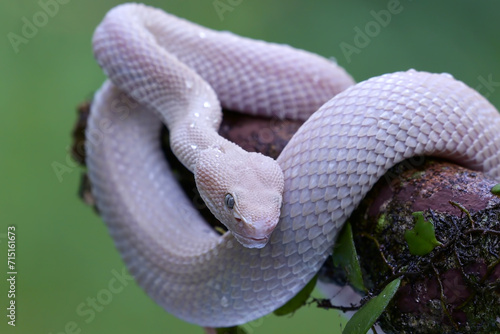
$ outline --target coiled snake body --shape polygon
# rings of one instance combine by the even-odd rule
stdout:
[[[317,272],[332,249],[338,232],[357,204],[386,170],[402,160],[417,155],[430,155],[448,158],[473,169],[482,170],[494,177],[500,176],[500,116],[495,108],[475,91],[448,75],[412,71],[382,75],[350,87],[353,81],[340,67],[318,56],[284,46],[246,39],[227,33],[215,32],[143,5],[125,4],[111,10],[96,31],[93,42],[96,57],[110,79],[95,96],[87,132],[87,165],[98,207],[130,271],[148,294],[169,312],[187,321],[205,326],[225,327],[250,321],[276,309],[296,294]],[[280,168],[270,159],[255,155],[250,157],[235,145],[219,138],[216,132],[221,117],[218,98],[226,108],[253,113],[308,119],[291,140],[277,160]],[[207,187],[207,204],[219,219],[235,221],[234,232],[220,236],[210,229],[180,189],[161,152],[159,137],[162,120],[168,126],[174,151],[183,163],[195,173],[206,173],[196,181]],[[199,162],[207,151],[215,163],[205,166]],[[235,197],[226,188],[236,183]],[[229,157],[229,163],[219,163],[220,156]]]

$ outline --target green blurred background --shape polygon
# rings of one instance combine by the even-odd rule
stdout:
[[[199,327],[185,323],[166,313],[146,296],[133,282],[124,282],[120,292],[110,294],[108,285],[116,273],[122,271],[123,265],[104,225],[91,209],[82,204],[76,195],[81,172],[69,158],[70,133],[76,116],[75,109],[80,102],[91,97],[105,78],[92,57],[90,41],[94,29],[108,9],[120,3],[116,0],[85,1],[65,0],[56,13],[43,22],[42,6],[38,0],[1,0],[0,5],[0,33],[2,40],[0,51],[0,268],[0,333],[129,333],[203,333]],[[371,11],[377,12],[390,6],[395,0],[372,1],[238,0],[174,0],[152,1],[147,3],[211,28],[231,31],[249,37],[288,44],[334,58],[359,81],[384,73],[412,68],[437,72],[448,72],[481,92],[496,106],[500,106],[500,2],[452,0],[440,1],[420,1],[402,0],[390,22],[378,31],[372,29],[370,40],[355,46],[355,27],[376,29]],[[300,310],[294,316],[279,318],[271,316],[247,326],[249,333],[340,333],[341,316],[337,312],[320,310],[311,306]],[[7,325],[7,251],[6,234],[8,225],[15,225],[17,236],[17,316],[15,329]],[[12,43],[18,37],[23,38],[24,19],[33,22],[33,16],[42,25],[20,44]],[[106,303],[91,314],[88,302],[97,297],[106,298]],[[340,46],[343,42],[358,49],[346,58]],[[219,16],[213,4],[225,4],[231,8]],[[54,165],[66,167],[63,174],[56,174]]]

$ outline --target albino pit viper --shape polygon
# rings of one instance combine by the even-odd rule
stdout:
[[[250,321],[276,309],[296,294],[317,272],[332,249],[339,229],[374,183],[394,164],[416,155],[430,155],[448,158],[470,168],[485,171],[494,178],[500,176],[500,116],[495,108],[477,92],[446,74],[433,74],[411,70],[376,77],[350,87],[354,82],[345,71],[332,62],[315,55],[289,47],[239,37],[227,32],[216,32],[143,5],[125,4],[110,10],[92,38],[95,56],[109,78],[95,96],[87,131],[87,165],[97,205],[128,268],[145,291],[167,311],[187,321],[205,326],[225,327]],[[217,131],[221,118],[220,104],[227,108],[255,114],[308,119],[294,136],[276,161],[256,153],[248,153],[218,136]],[[220,236],[203,221],[179,186],[162,153],[159,139],[162,122],[168,126],[173,151],[182,163],[194,173],[200,193],[213,214],[232,231]]]

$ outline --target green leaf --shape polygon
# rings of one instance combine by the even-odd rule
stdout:
[[[318,277],[316,274],[306,285],[306,286],[284,305],[274,311],[274,315],[281,316],[286,315],[294,312],[306,303],[306,302],[314,288]]]
[[[341,267],[346,271],[348,281],[357,291],[366,291],[363,281],[361,270],[358,258],[353,239],[352,230],[350,223],[346,223],[340,233],[335,245],[332,257],[334,266]]]
[[[245,330],[242,328],[238,326],[234,326],[234,327],[221,328],[217,328],[216,331],[217,334],[246,334]]]
[[[376,231],[378,232],[382,231],[390,224],[390,220],[385,213],[383,213],[378,217],[376,225]]]
[[[346,325],[345,329],[343,330],[343,334],[365,334],[373,325],[385,309],[397,291],[399,287],[401,279],[397,278],[388,284],[379,295],[373,298],[364,305],[361,309],[356,312]]]
[[[427,254],[431,252],[435,247],[442,244],[436,239],[435,233],[434,226],[431,221],[425,221],[424,217],[422,212],[414,212],[413,215],[416,219],[416,223],[413,229],[406,231],[404,237],[408,244],[409,248],[411,254],[416,255],[422,256]]]
[[[496,195],[500,195],[500,184],[496,184],[496,185],[492,187],[490,191],[491,191],[492,194]]]

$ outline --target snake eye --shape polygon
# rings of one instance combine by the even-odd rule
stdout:
[[[231,194],[227,193],[225,196],[224,202],[227,208],[229,209],[233,209],[235,203],[234,198]]]

